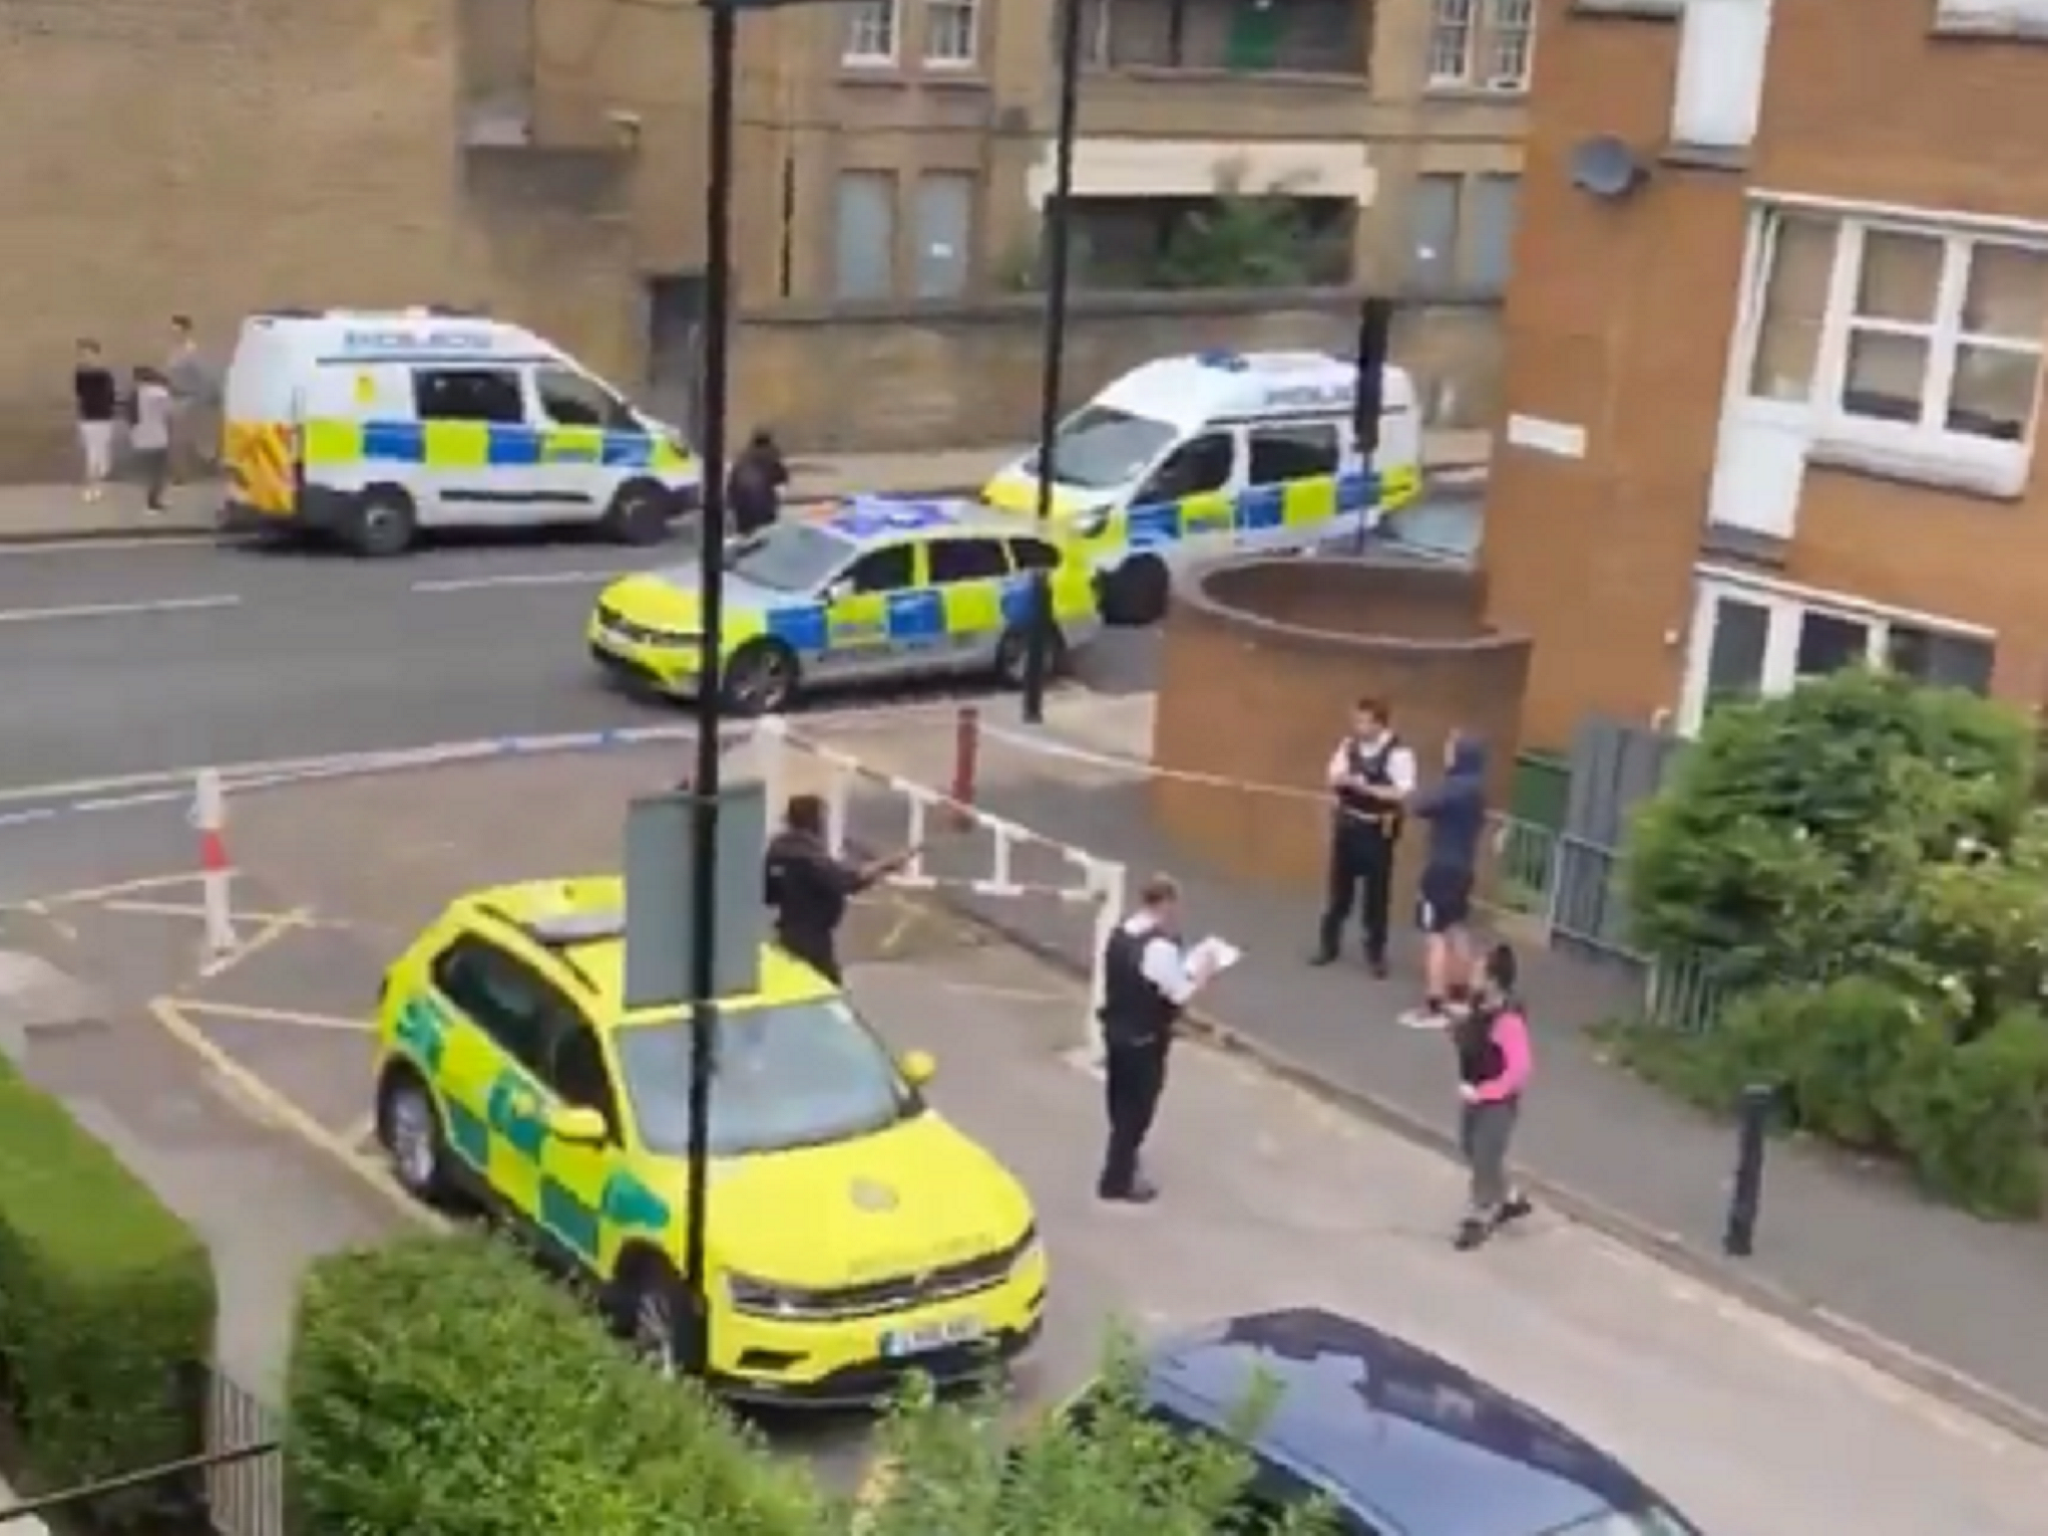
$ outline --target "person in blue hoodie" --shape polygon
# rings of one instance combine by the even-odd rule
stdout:
[[[1409,802],[1408,813],[1428,825],[1426,858],[1419,884],[1418,918],[1425,935],[1425,1004],[1403,1015],[1403,1023],[1416,1028],[1442,1027],[1447,997],[1471,981],[1472,955],[1469,928],[1476,872],[1487,822],[1486,783],[1487,756],[1484,744],[1478,737],[1454,730],[1445,744],[1445,773],[1439,782],[1418,792]]]

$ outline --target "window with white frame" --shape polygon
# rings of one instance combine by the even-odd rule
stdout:
[[[2016,494],[2025,475],[2048,335],[2048,227],[2032,233],[1985,230],[1902,214],[1780,207],[1761,210],[1745,308],[1745,392],[1752,410],[1801,424],[1827,457],[1859,467],[2003,494]]]
[[[971,68],[977,61],[979,0],[927,0],[924,59],[927,64],[950,68]]]
[[[1534,40],[1534,0],[1432,0],[1427,66],[1431,86],[1516,91],[1527,88]]]
[[[2048,31],[2048,0],[1937,0],[1936,21],[1939,30],[1999,33],[2030,31]]]
[[[1995,634],[1980,627],[1873,605],[1851,598],[1734,573],[1703,570],[1699,579],[1687,663],[1681,728],[1692,733],[1719,702],[1784,695],[1801,681],[1859,665],[1887,669],[1930,685],[1957,687],[1981,694],[1989,691],[1995,656]]]
[[[845,19],[846,30],[842,57],[844,62],[854,64],[893,64],[898,57],[900,0],[858,0],[847,11]]]

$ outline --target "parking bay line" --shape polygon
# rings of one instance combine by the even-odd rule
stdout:
[[[139,899],[115,898],[93,903],[103,911],[132,915],[182,918],[203,922],[209,917],[204,905]],[[316,917],[306,908],[288,914],[236,909],[231,914],[236,921],[265,925],[284,924],[292,928],[341,932],[355,932],[359,925],[342,920]]]
[[[166,1033],[192,1053],[244,1099],[259,1118],[265,1119],[334,1163],[415,1224],[435,1230],[449,1230],[451,1225],[421,1206],[388,1179],[339,1136],[326,1128],[290,1099],[208,1039],[175,998],[161,997],[152,1000],[149,1010]]]
[[[374,1027],[368,1019],[288,1009],[216,1001],[197,997],[179,997],[171,1000],[183,1012],[204,1017],[216,1017],[225,1021],[277,1025],[293,1028],[342,1033],[366,1034]]]
[[[483,576],[428,579],[411,583],[410,591],[422,595],[450,594],[477,591],[573,585],[587,585],[612,581],[634,572],[633,567],[605,570],[580,569],[560,571],[513,573]]]
[[[85,604],[0,610],[0,624],[17,624],[229,609],[239,607],[243,601],[240,596],[228,594],[208,595],[117,603]]]
[[[305,919],[310,917],[310,909],[301,908],[270,921],[249,938],[223,953],[210,957],[201,968],[201,977],[208,979],[218,978],[274,944],[288,934],[302,926]]]

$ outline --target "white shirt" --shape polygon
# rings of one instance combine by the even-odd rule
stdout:
[[[1397,745],[1389,752],[1385,767],[1393,788],[1404,798],[1412,794],[1418,779],[1417,763],[1413,751],[1405,745]],[[1369,753],[1376,752],[1383,742],[1365,743],[1346,736],[1337,746],[1331,757],[1326,771],[1328,783],[1334,788],[1342,785],[1352,774],[1351,755],[1355,745]]]
[[[1132,937],[1151,934],[1141,951],[1140,968],[1147,981],[1177,1007],[1185,1006],[1197,990],[1195,980],[1190,976],[1181,945],[1166,934],[1157,931],[1155,919],[1141,911],[1124,921],[1122,931]]]

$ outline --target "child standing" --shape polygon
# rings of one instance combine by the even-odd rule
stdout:
[[[129,439],[146,486],[146,516],[154,517],[163,514],[172,438],[173,397],[162,372],[144,366],[135,370],[134,420]]]
[[[1513,951],[1504,944],[1492,948],[1469,995],[1451,1003],[1449,1022],[1457,1059],[1461,1105],[1459,1141],[1470,1172],[1469,1202],[1454,1243],[1461,1251],[1476,1248],[1503,1224],[1530,1215],[1532,1205],[1509,1181],[1508,1158],[1522,1095],[1534,1067],[1529,1033],[1522,1005],[1512,996],[1518,969]]]
[[[115,377],[105,364],[98,343],[89,339],[79,341],[74,374],[74,393],[78,433],[82,458],[82,498],[89,502],[100,500],[111,472],[117,401]]]

